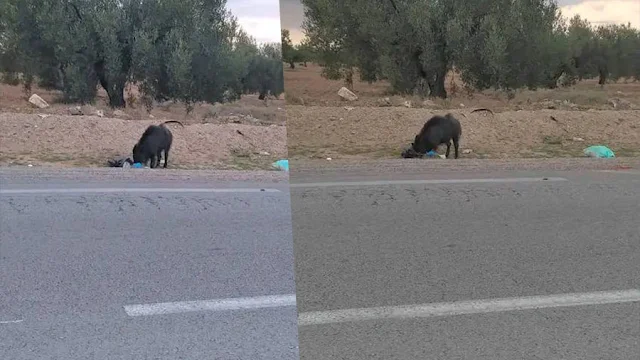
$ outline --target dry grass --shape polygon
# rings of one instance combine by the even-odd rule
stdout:
[[[361,159],[368,158],[397,158],[430,116],[450,112],[458,115],[463,127],[461,148],[473,151],[461,157],[492,158],[573,157],[582,155],[582,150],[589,145],[601,144],[609,146],[620,156],[640,156],[640,113],[637,106],[640,102],[640,83],[622,82],[601,87],[591,80],[585,81],[572,88],[534,91],[518,91],[512,99],[498,92],[464,93],[457,77],[450,74],[447,84],[450,97],[445,100],[425,100],[414,97],[390,96],[388,84],[382,82],[371,85],[355,81],[354,91],[360,99],[352,102],[342,101],[336,91],[343,86],[342,82],[322,79],[319,66],[310,65],[292,70],[285,68],[285,83],[287,91],[287,121],[289,156],[294,159],[307,158]],[[470,113],[473,108],[490,108],[495,114],[484,112]],[[387,96],[389,101],[380,101]]]
[[[66,166],[106,166],[106,160],[118,156],[130,156],[133,145],[148,125],[168,120],[178,120],[185,124],[185,129],[175,125],[169,125],[174,135],[174,142],[168,164],[173,168],[198,169],[269,169],[272,162],[287,155],[284,100],[271,99],[267,101],[258,100],[256,96],[245,96],[238,102],[227,104],[197,104],[191,113],[187,113],[183,105],[174,103],[158,104],[149,113],[138,99],[137,91],[131,87],[127,90],[127,107],[122,115],[116,116],[108,106],[106,94],[101,91],[95,104],[82,107],[84,116],[72,116],[68,110],[75,105],[59,103],[59,93],[36,88],[32,91],[47,101],[51,106],[45,109],[38,109],[27,102],[29,94],[25,94],[21,87],[0,85],[0,164],[24,164]],[[103,110],[104,117],[96,116],[96,110]]]

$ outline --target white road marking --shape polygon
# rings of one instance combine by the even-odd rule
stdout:
[[[16,320],[4,321],[0,321],[0,324],[9,324],[20,323],[24,321],[24,320],[20,319],[22,320]]]
[[[596,170],[597,172],[610,173],[624,174],[633,175],[640,175],[640,171],[634,170],[622,169],[620,170]]]
[[[294,293],[290,295],[278,295],[238,298],[177,302],[170,302],[149,304],[129,305],[124,306],[125,312],[130,316],[145,316],[202,311],[228,311],[265,308],[282,307],[296,306],[296,298]]]
[[[442,179],[420,180],[396,180],[364,181],[342,182],[326,182],[290,184],[290,187],[320,187],[343,186],[368,186],[391,185],[437,184],[455,184],[478,183],[508,183],[531,182],[547,182],[568,181],[567,179],[559,177],[521,177],[517,178],[486,178],[464,179]]]
[[[561,294],[555,295],[507,298],[424,304],[353,309],[323,311],[299,313],[297,325],[302,326],[373,320],[403,319],[485,313],[573,306],[596,305],[635,302],[640,302],[640,289],[630,289],[632,290]]]
[[[179,188],[59,188],[55,189],[0,189],[0,194],[71,194],[76,193],[80,194],[97,193],[259,193],[263,192],[272,193],[281,191],[277,189],[265,188]]]

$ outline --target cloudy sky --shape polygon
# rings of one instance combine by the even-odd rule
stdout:
[[[300,30],[303,18],[303,8],[299,0],[227,0],[227,6],[238,18],[243,28],[259,41],[267,42],[280,42],[280,24],[285,28],[290,30],[293,43],[299,42],[304,36]],[[578,14],[587,19],[594,24],[607,24],[614,23],[625,24],[629,22],[636,28],[640,28],[640,0],[557,0],[564,16],[569,17]]]
[[[279,0],[227,0],[226,8],[232,12],[237,17],[240,24],[245,31],[259,42],[280,42],[281,37],[280,32],[281,27],[280,22],[280,7]]]

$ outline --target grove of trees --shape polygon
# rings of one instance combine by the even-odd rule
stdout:
[[[628,25],[604,25],[595,27],[578,16],[566,21],[554,0],[477,0],[472,2],[465,0],[302,0],[305,10],[303,29],[306,34],[304,57],[290,43],[284,52],[288,31],[283,30],[283,54],[285,61],[291,64],[312,58],[323,66],[323,76],[333,79],[344,79],[349,87],[356,68],[363,81],[388,80],[396,92],[446,98],[445,75],[454,68],[466,85],[477,90],[492,88],[510,91],[520,88],[555,88],[559,82],[568,85],[584,78],[598,77],[602,86],[608,81],[623,78],[640,79],[640,31]]]
[[[278,97],[283,91],[281,44],[258,44],[240,28],[236,19],[226,8],[226,0],[171,0],[155,1],[133,0],[1,0],[0,5],[0,71],[4,81],[15,84],[22,83],[28,90],[35,83],[44,88],[62,90],[64,101],[90,103],[94,101],[99,85],[107,92],[111,107],[125,107],[124,87],[129,81],[138,84],[148,106],[153,101],[178,100],[190,107],[193,103],[202,101],[211,103],[236,100],[244,94],[259,93],[261,100],[270,94]]]

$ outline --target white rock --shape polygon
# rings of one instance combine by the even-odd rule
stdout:
[[[464,154],[469,154],[473,152],[473,150],[471,149],[465,149],[461,152]]]
[[[49,107],[49,105],[46,101],[36,94],[33,94],[29,99],[28,101],[35,106],[42,109]]]
[[[354,101],[358,99],[357,95],[356,95],[351,91],[345,87],[343,87],[338,91],[338,95],[343,99],[350,101]]]

